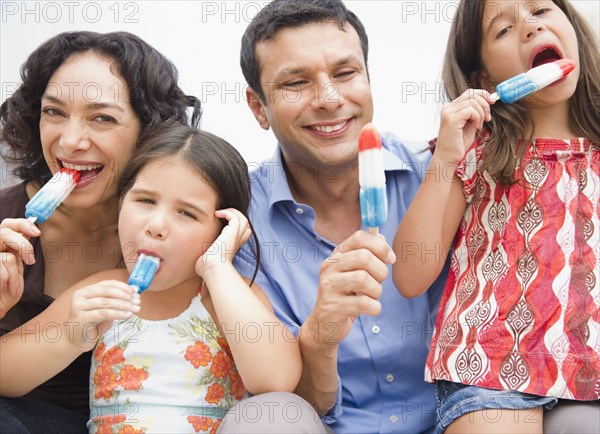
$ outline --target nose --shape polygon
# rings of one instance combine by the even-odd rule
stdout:
[[[529,40],[545,30],[545,26],[535,17],[529,16],[524,19],[523,28],[523,34],[525,41]]]
[[[90,140],[87,134],[87,128],[83,123],[76,119],[69,119],[64,126],[60,136],[59,145],[69,153],[75,153],[79,151],[84,151],[90,148],[91,144]]]
[[[157,209],[148,220],[145,227],[145,231],[146,235],[152,238],[156,239],[161,240],[165,239],[168,235],[167,225],[167,221],[166,217],[163,212]]]
[[[330,112],[334,112],[344,105],[345,101],[341,91],[340,85],[334,81],[326,79],[328,80],[319,80],[315,85],[314,93],[311,105],[314,110],[320,110]]]

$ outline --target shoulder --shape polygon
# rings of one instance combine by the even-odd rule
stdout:
[[[23,217],[26,204],[29,200],[25,189],[26,183],[24,182],[6,188],[0,189],[0,198],[2,202],[2,207],[0,207],[0,220],[7,218]]]
[[[405,141],[401,140],[392,133],[384,133],[381,135],[383,148],[393,155],[396,159],[396,161],[385,161],[386,170],[390,170],[406,168],[409,174],[416,174],[419,179],[423,177],[426,169],[430,162],[433,148],[431,147],[430,143],[424,140],[420,141]],[[403,171],[398,172],[401,175]]]

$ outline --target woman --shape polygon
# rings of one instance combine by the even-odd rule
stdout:
[[[0,333],[7,333],[40,313],[59,295],[73,284],[94,273],[121,265],[121,256],[117,233],[118,204],[116,186],[119,174],[140,142],[167,119],[196,126],[201,115],[200,104],[195,98],[186,96],[177,84],[177,71],[170,61],[145,42],[132,34],[121,32],[103,34],[88,32],[61,33],[38,47],[22,66],[22,86],[0,106],[0,138],[9,152],[5,158],[16,165],[15,172],[24,183],[0,191],[1,208],[0,213]],[[0,398],[4,429],[29,432],[39,429],[64,432],[84,431],[88,415],[88,382],[90,355],[85,353],[56,376],[20,399]],[[25,203],[62,167],[80,170],[81,177],[77,187],[47,221],[36,226],[23,218]],[[186,111],[189,106],[194,107],[190,117]],[[0,359],[0,372],[7,372]],[[0,374],[0,395],[4,394]]]

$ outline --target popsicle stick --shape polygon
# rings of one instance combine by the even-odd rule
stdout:
[[[26,219],[33,224],[37,221],[37,217],[36,216],[32,216]]]
[[[379,233],[379,228],[377,227],[369,227],[368,230],[368,232],[374,235],[378,235]]]
[[[490,95],[490,99],[494,100],[492,101],[496,101],[500,100],[500,97],[497,92],[495,92]]]

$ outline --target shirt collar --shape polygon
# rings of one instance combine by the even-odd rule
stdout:
[[[287,181],[287,175],[284,166],[282,152],[279,144],[277,144],[274,154],[269,164],[273,165],[273,180],[271,192],[269,199],[269,209],[272,209],[274,203],[288,201],[295,203],[295,202]],[[401,171],[415,172],[412,167],[383,146],[384,172]]]

